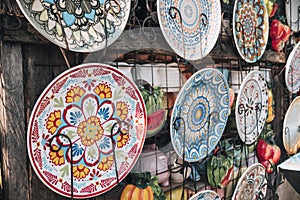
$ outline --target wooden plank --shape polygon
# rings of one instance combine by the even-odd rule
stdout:
[[[1,140],[2,158],[1,158],[3,174],[3,199],[28,199],[28,165],[26,145],[25,117],[24,114],[23,76],[21,44],[0,42],[0,61],[1,65],[0,100],[0,132]]]

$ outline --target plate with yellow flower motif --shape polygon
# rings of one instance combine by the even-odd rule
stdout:
[[[27,19],[37,31],[50,41],[59,46],[75,52],[91,52],[103,49],[117,40],[122,33],[127,23],[129,16],[131,4],[131,0],[79,0],[17,0],[17,2],[24,15]]]
[[[108,65],[88,63],[69,69],[58,76],[44,90],[34,106],[30,119],[27,134],[27,148],[32,167],[42,182],[52,190],[61,195],[80,199],[92,197],[102,194],[110,190],[126,177],[135,164],[143,146],[146,134],[146,112],[144,102],[138,89],[134,83],[119,70]]]
[[[264,0],[236,0],[234,5],[233,16],[233,29],[234,40],[238,51],[240,55],[246,62],[251,63],[257,62],[261,58],[265,51],[268,40],[269,30],[269,20],[266,5]]]
[[[224,76],[219,70],[211,68],[206,68],[198,71],[192,76],[187,81],[181,89],[177,97],[172,111],[170,128],[171,142],[176,153],[182,158],[184,157],[186,161],[193,162],[199,161],[205,157],[215,148],[221,137],[225,128],[229,114],[229,89],[226,78]]]

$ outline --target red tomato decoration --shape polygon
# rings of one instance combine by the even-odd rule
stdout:
[[[279,162],[281,154],[281,150],[280,149],[275,143],[273,140],[268,139],[268,141],[263,139],[260,139],[257,144],[257,148],[256,149],[258,158],[260,162],[266,169],[267,173],[272,173],[274,169],[274,166]]]
[[[279,52],[284,48],[285,44],[289,38],[290,36],[291,31],[289,26],[283,24],[278,20],[274,19],[271,24],[270,31],[270,36],[272,43],[271,47],[274,51]]]

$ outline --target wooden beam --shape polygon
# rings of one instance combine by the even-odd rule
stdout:
[[[22,53],[20,44],[12,43],[7,43],[0,41],[0,67],[1,71],[0,76],[0,126],[1,147],[2,155],[1,160],[3,176],[3,199],[28,199],[28,166],[26,142],[25,119],[24,113],[23,76]]]

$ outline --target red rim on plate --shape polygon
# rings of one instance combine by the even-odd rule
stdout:
[[[33,169],[44,184],[52,190],[63,196],[71,197],[71,169],[73,173],[73,198],[90,198],[104,193],[111,189],[127,176],[135,164],[142,149],[146,135],[146,109],[141,95],[135,84],[114,67],[102,64],[84,64],[67,70],[54,79],[46,88],[37,101],[32,112],[29,123],[27,135],[27,144],[29,156]]]

